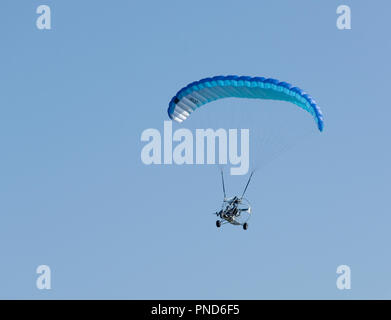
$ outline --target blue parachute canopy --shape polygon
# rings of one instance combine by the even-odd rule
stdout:
[[[269,78],[258,77],[236,76],[231,75],[227,76],[218,76],[211,78],[207,78],[193,82],[180,90],[172,99],[169,104],[168,113],[169,117],[177,122],[181,122],[187,119],[191,113],[201,106],[215,100],[231,97],[242,98],[265,99],[277,100],[290,102],[300,107],[312,115],[316,123],[319,130],[322,131],[324,125],[322,112],[312,97],[300,89],[288,83]]]

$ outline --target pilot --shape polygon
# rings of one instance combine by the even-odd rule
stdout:
[[[232,201],[232,204],[235,205],[239,204],[240,201],[238,197],[235,196]]]

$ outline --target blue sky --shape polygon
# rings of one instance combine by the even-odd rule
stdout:
[[[0,4],[1,63],[0,82],[0,298],[64,299],[68,298],[169,299],[304,299],[391,298],[390,222],[389,205],[391,151],[388,127],[391,114],[388,97],[391,48],[389,38],[391,5],[386,1],[173,1],[20,1],[3,0]],[[233,74],[271,77],[290,82],[308,91],[317,101],[325,114],[325,131],[321,134],[314,134],[257,172],[247,194],[253,205],[253,216],[248,232],[231,226],[217,230],[212,212],[220,206],[221,194],[218,166],[145,166],[140,159],[142,131],[148,128],[162,129],[170,99],[180,88],[192,81],[219,74]],[[226,100],[199,111],[179,127],[196,128],[203,124],[229,127],[240,117],[255,132],[260,128],[262,105],[285,117],[283,102],[248,102],[252,109],[245,113],[246,102]],[[342,31],[336,28],[336,8],[341,4],[351,5],[353,29]],[[35,285],[37,265],[48,264],[52,271],[52,290],[38,290]],[[37,30],[35,9],[42,4],[50,5],[52,13],[52,30]],[[336,268],[342,264],[350,265],[352,273],[352,289],[341,291],[336,288]],[[300,117],[286,118],[285,134],[302,125],[315,126],[303,111]],[[247,177],[227,176],[227,190],[231,194],[240,192]]]

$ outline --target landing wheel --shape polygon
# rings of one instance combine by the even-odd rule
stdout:
[[[216,221],[216,225],[218,228],[221,227],[221,222],[222,221],[218,220]]]
[[[248,229],[248,223],[244,223],[243,225],[243,229],[246,230]]]

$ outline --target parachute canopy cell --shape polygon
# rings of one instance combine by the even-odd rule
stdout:
[[[285,101],[293,103],[311,114],[315,121],[319,130],[323,130],[324,124],[322,112],[313,98],[302,90],[286,82],[281,82],[275,79],[259,77],[232,76],[218,76],[211,78],[207,78],[193,82],[180,90],[170,101],[168,110],[168,114],[171,119],[180,122],[186,120],[190,115],[194,111],[201,106],[215,100],[232,97],[239,98],[267,99]]]

